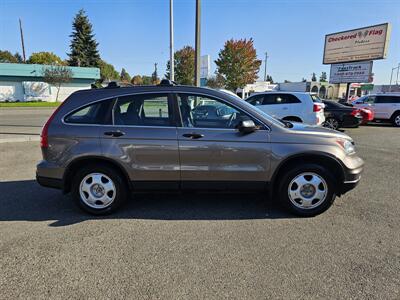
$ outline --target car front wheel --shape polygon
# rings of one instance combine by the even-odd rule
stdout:
[[[98,215],[102,215],[109,214],[116,210],[127,198],[127,188],[122,176],[116,170],[105,165],[100,165],[96,166],[86,166],[79,170],[74,177],[73,188],[73,197],[79,206],[85,211],[91,214]]]
[[[281,203],[295,215],[309,217],[317,215],[328,209],[334,201],[336,196],[335,191],[335,182],[330,172],[323,167],[312,164],[308,164],[296,167],[285,173],[281,179],[281,183],[279,192]]]

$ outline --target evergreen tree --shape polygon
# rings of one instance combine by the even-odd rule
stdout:
[[[314,73],[312,73],[312,76],[311,81],[317,81],[316,74]]]
[[[320,82],[326,82],[327,80],[327,76],[326,72],[322,72],[320,78]]]
[[[93,67],[98,67],[100,59],[100,56],[97,49],[98,44],[94,38],[92,26],[88,18],[83,9],[81,9],[75,17],[73,23],[73,33],[69,36],[73,39],[71,39],[69,58],[68,62],[70,66]]]
[[[130,82],[131,80],[131,78],[128,72],[123,68],[122,69],[120,75],[120,80],[123,82]]]
[[[274,83],[273,79],[271,75],[267,75],[266,80],[267,81],[271,83]]]
[[[152,84],[159,84],[160,81],[158,76],[157,67],[157,63],[154,64],[155,68],[154,72],[153,72],[151,77],[152,79]]]

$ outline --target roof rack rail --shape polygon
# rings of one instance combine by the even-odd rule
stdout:
[[[177,85],[176,82],[168,79],[162,79],[160,83],[159,82],[159,86],[175,86]]]

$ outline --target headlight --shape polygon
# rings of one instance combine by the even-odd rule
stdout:
[[[352,154],[356,152],[354,142],[344,139],[341,139],[337,140],[337,143],[343,148],[347,155],[348,154]]]

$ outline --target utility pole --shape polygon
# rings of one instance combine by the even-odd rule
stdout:
[[[400,62],[397,67],[392,68],[391,72],[390,83],[389,88],[389,92],[391,92],[392,86],[393,71],[397,69],[396,84],[396,85],[398,84],[398,80],[400,67]]]
[[[170,0],[170,80],[174,81],[174,42],[173,15],[173,0]]]
[[[200,86],[200,31],[201,5],[200,0],[196,0],[196,6],[195,35],[195,84],[196,86]]]
[[[19,19],[20,33],[22,48],[23,58],[24,64],[26,61],[26,56],[25,51],[24,40],[23,36],[22,23],[20,17]]]
[[[266,51],[265,53],[265,58],[264,73],[264,81],[267,81],[267,60],[268,56]]]

